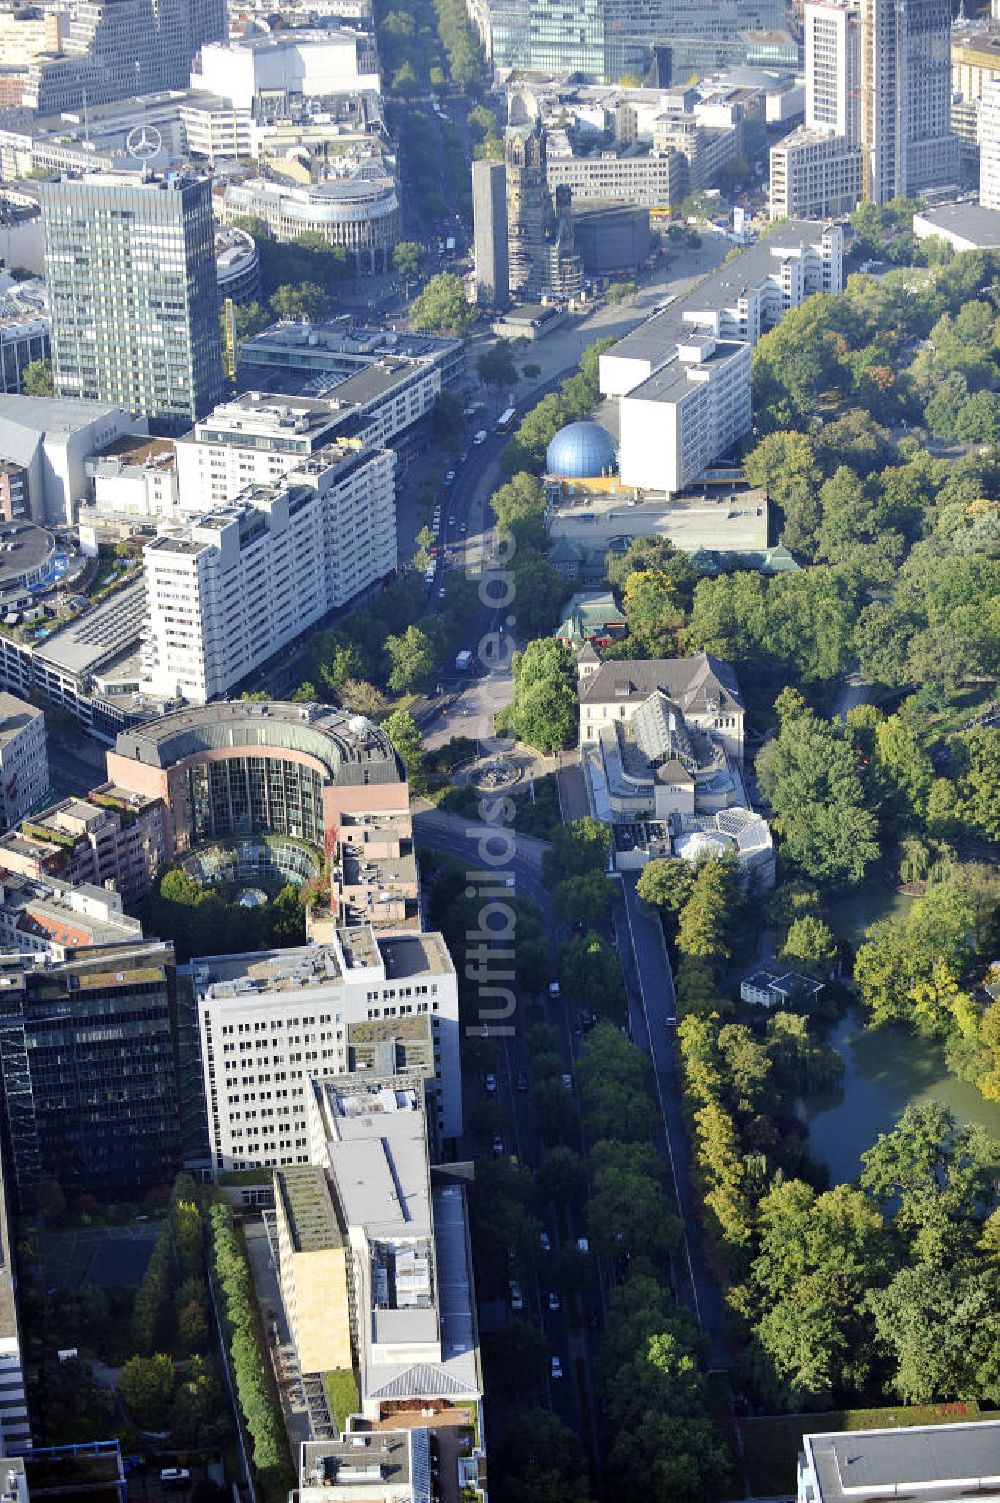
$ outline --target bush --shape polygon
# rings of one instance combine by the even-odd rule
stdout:
[[[211,1264],[220,1289],[223,1320],[229,1341],[232,1372],[240,1407],[253,1444],[254,1467],[258,1472],[271,1473],[276,1491],[282,1473],[287,1470],[287,1455],[282,1418],[264,1375],[267,1358],[258,1335],[252,1282],[245,1254],[236,1235],[231,1208],[225,1203],[216,1203],[209,1212],[209,1241]]]

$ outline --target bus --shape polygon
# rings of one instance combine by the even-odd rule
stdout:
[[[497,432],[506,433],[512,429],[516,415],[516,409],[513,407],[509,407],[502,412],[497,423]]]

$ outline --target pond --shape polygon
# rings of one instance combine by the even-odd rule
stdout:
[[[860,1157],[881,1132],[888,1131],[907,1104],[936,1099],[948,1107],[960,1123],[979,1123],[1000,1141],[1000,1105],[986,1101],[975,1087],[956,1078],[947,1070],[943,1046],[896,1025],[866,1031],[857,1013],[849,1012],[830,1033],[830,1041],[844,1059],[844,1075],[838,1088],[810,1096],[803,1113],[809,1124],[809,1145],[812,1156],[828,1165],[832,1183],[854,1180],[861,1168]]]

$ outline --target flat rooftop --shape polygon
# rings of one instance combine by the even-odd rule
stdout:
[[[922,230],[926,224],[932,230],[940,230],[956,234],[970,241],[977,247],[986,249],[1000,246],[1000,211],[972,202],[956,202],[936,206],[922,210],[916,217],[919,222],[916,229]]]
[[[185,441],[207,441],[216,434],[233,437],[242,433],[251,438],[259,433],[272,433],[276,436],[307,437],[326,429],[336,421],[337,415],[329,401],[305,396],[289,397],[280,393],[248,390],[217,407],[197,423],[192,434],[186,435]]]
[[[361,366],[385,356],[400,356],[426,361],[461,349],[462,341],[451,337],[356,324],[348,314],[340,319],[313,323],[282,321],[247,339],[241,347],[241,361],[268,364],[272,351],[284,364],[283,356],[299,351],[314,356],[331,356],[331,367],[340,360],[344,366]]]
[[[183,759],[219,749],[262,748],[307,753],[321,763],[332,781],[353,784],[368,782],[403,784],[400,765],[384,731],[366,719],[324,706],[309,706],[278,701],[235,701],[189,707],[121,733],[116,740],[116,755],[165,770]]]
[[[134,467],[154,466],[158,468],[174,468],[174,446],[172,441],[160,438],[126,434],[118,436],[95,454],[98,460],[118,460],[123,466]]]
[[[706,331],[699,331],[711,341],[711,348],[704,358],[696,361],[673,357],[627,394],[623,400],[637,400],[673,403],[693,388],[688,375],[688,371],[707,370],[723,365],[747,347],[742,342],[717,340]],[[686,326],[690,332],[686,337],[695,339],[699,332],[694,324]]]
[[[731,262],[718,266],[687,292],[675,298],[668,308],[648,319],[622,338],[606,353],[606,357],[643,360],[659,358],[671,344],[682,340],[698,322],[697,313],[721,310],[734,305],[745,290],[761,286],[783,258],[800,254],[807,248],[820,242],[827,227],[824,223],[801,220],[789,220],[781,223],[774,231],[747,248]]]
[[[294,1250],[303,1253],[335,1249],[343,1246],[343,1240],[335,1216],[325,1174],[321,1167],[312,1165],[286,1166],[275,1171],[276,1192],[280,1199],[288,1224]]]
[[[300,1487],[305,1493],[313,1487],[327,1495],[333,1488],[352,1499],[364,1498],[370,1494],[381,1499],[387,1490],[407,1487],[410,1483],[410,1432],[385,1430],[342,1434],[338,1439],[304,1442],[301,1451]],[[426,1435],[426,1431],[418,1431],[417,1435]]]
[[[98,604],[84,611],[77,619],[49,637],[35,649],[35,655],[45,662],[72,675],[86,676],[137,643],[146,615],[145,582],[140,576],[113,593]]]
[[[352,981],[376,981],[380,984],[424,974],[435,975],[454,972],[451,959],[442,936],[438,932],[383,936],[366,925],[336,930],[332,942],[270,952],[199,957],[191,961],[199,976],[199,991],[206,999],[251,1001],[256,993],[263,1001],[277,993],[293,993],[342,985]]]
[[[586,551],[605,551],[610,547],[624,549],[630,540],[639,536],[658,534],[669,537],[678,549],[691,553],[704,549],[736,553],[761,551],[767,547],[768,511],[766,498],[761,492],[745,489],[728,494],[716,491],[707,496],[683,495],[647,499],[629,506],[627,488],[619,488],[619,493],[585,494],[577,484],[572,495],[565,495],[550,509],[548,524],[551,544],[562,538]]]
[[[43,712],[36,707],[7,692],[0,692],[0,747],[4,746],[14,738],[29,724],[39,719]]]
[[[807,1456],[811,1456],[820,1490],[819,1503],[855,1498],[865,1501],[879,1497],[900,1497],[919,1492],[935,1503],[971,1496],[984,1500],[1000,1498],[1000,1420],[977,1423],[807,1435],[803,1441]]]
[[[387,1077],[325,1077],[314,1082],[327,1136],[327,1156],[342,1220],[349,1227],[363,1227],[370,1242],[414,1242],[428,1239],[433,1235],[423,1078],[413,1074]]]

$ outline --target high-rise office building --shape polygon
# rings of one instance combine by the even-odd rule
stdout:
[[[192,61],[204,43],[227,38],[226,0],[81,0],[73,9],[69,32],[59,54],[40,54],[30,64],[22,102],[45,116],[168,89],[183,89],[188,85]]]
[[[862,193],[867,200],[882,204],[898,194],[913,195],[926,188],[954,183],[958,172],[958,142],[951,132],[950,0],[861,0],[860,128],[862,149]]]
[[[221,400],[223,383],[210,179],[182,174],[144,175],[94,173],[79,178],[65,177],[44,186],[45,267],[51,316],[55,387],[60,396],[114,403],[165,432],[183,432]]]
[[[5,961],[0,999],[0,1069],[10,1162],[20,1204],[26,1204],[41,1181],[54,1178],[67,1193],[82,1191],[111,1194],[140,1190],[170,1180],[180,1160],[180,1124],[177,1076],[177,1027],[172,944],[144,942],[107,947],[54,966],[28,970],[18,959]]]
[[[854,0],[809,0],[804,9],[805,75],[805,124],[807,128],[823,128],[851,143],[858,143],[860,127],[860,50],[861,21],[859,5]]]
[[[980,204],[986,208],[1000,209],[1000,81],[987,81],[983,86],[979,117],[980,175]]]
[[[488,161],[474,161],[472,167],[475,266],[477,301],[481,306],[504,307],[509,299],[509,278],[507,230],[506,168],[504,162]]]

